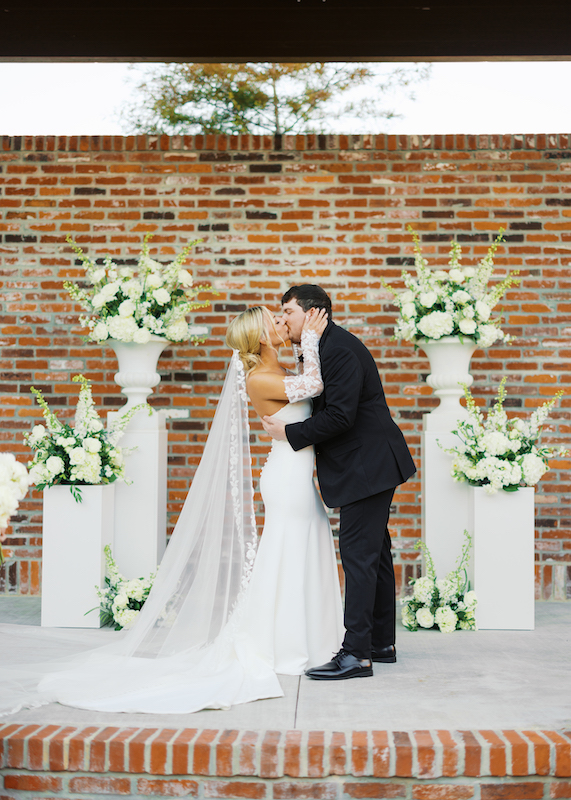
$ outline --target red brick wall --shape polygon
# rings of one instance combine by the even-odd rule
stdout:
[[[504,306],[508,330],[517,338],[512,346],[476,352],[472,363],[476,393],[490,399],[503,373],[508,376],[509,406],[514,413],[528,412],[570,382],[571,136],[563,135],[454,136],[397,136],[201,137],[4,137],[0,150],[0,278],[2,370],[0,378],[1,447],[28,458],[21,435],[40,414],[28,391],[31,384],[42,388],[51,405],[65,416],[73,414],[77,387],[69,378],[79,371],[91,378],[102,411],[123,403],[113,379],[116,363],[110,350],[82,343],[76,308],[62,288],[62,281],[82,276],[64,237],[70,233],[94,258],[108,251],[118,258],[134,257],[145,231],[154,231],[154,256],[168,261],[191,238],[204,238],[190,262],[196,277],[212,282],[220,293],[196,320],[209,326],[209,340],[200,347],[174,346],[165,352],[158,365],[163,378],[152,404],[190,409],[190,420],[170,423],[169,524],[173,526],[200,455],[229,354],[222,341],[231,316],[250,304],[264,303],[277,310],[282,292],[295,282],[320,282],[333,296],[335,317],[363,339],[376,357],[392,412],[406,435],[418,463],[421,416],[436,403],[423,381],[429,366],[422,352],[391,340],[395,311],[381,287],[381,276],[395,282],[412,255],[407,223],[419,229],[425,253],[435,262],[446,264],[449,238],[456,236],[463,246],[466,264],[481,258],[501,225],[506,228],[506,244],[496,257],[500,273],[507,267],[521,269],[522,285],[508,293]],[[537,576],[538,596],[547,599],[571,598],[571,546],[569,462],[560,461],[541,481],[536,494]],[[38,593],[40,588],[41,497],[33,492],[22,504],[6,548],[10,558],[0,574],[0,592]],[[420,480],[411,481],[397,493],[391,522],[399,587],[420,569],[414,544],[420,533]],[[570,400],[565,397],[554,415],[546,441],[568,441]],[[254,421],[257,437],[253,450],[258,474],[269,444]]]

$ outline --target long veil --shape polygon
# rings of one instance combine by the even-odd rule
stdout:
[[[148,599],[132,628],[125,633],[112,636],[113,642],[96,649],[40,664],[19,665],[0,669],[0,714],[55,701],[86,708],[106,709],[105,698],[124,695],[145,697],[195,682],[198,695],[204,682],[235,660],[222,657],[235,643],[232,639],[254,563],[257,542],[249,441],[248,407],[243,366],[234,352],[201,460]],[[282,693],[275,676],[264,675],[265,686],[259,696],[275,696]],[[126,700],[126,707],[118,710],[146,710]],[[170,711],[157,700],[157,710]],[[234,702],[231,693],[222,705]],[[193,710],[193,700],[189,700],[187,710]],[[39,640],[43,629],[35,629]],[[184,711],[176,706],[171,710]]]

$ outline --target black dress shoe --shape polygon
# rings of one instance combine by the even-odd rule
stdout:
[[[368,659],[360,659],[342,649],[333,657],[333,660],[321,666],[308,669],[304,672],[309,678],[320,680],[338,680],[359,677],[367,677],[373,675],[372,662]]]
[[[394,645],[390,645],[383,648],[377,649],[372,649],[372,661],[376,662],[389,663],[395,663],[397,660],[396,653],[396,649]]]

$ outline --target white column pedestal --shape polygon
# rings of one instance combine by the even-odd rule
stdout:
[[[119,445],[123,448],[135,448],[125,459],[125,473],[131,484],[116,482],[116,492],[114,521],[115,529],[113,556],[121,572],[128,578],[146,577],[157,569],[166,547],[167,463],[168,432],[166,426],[166,418],[183,418],[188,416],[188,410],[173,410],[154,412],[151,416],[144,410],[137,413],[129,423]],[[121,411],[108,414],[109,423],[114,417],[121,415]]]
[[[113,543],[113,515],[115,484],[81,487],[82,503],[75,502],[68,485],[60,485],[44,490],[43,515],[41,625],[48,627],[67,627],[100,628],[100,617],[98,609],[84,617],[86,612],[99,607],[99,600],[95,587],[104,585],[105,567],[104,546]]]
[[[469,572],[472,587],[476,592],[478,599],[476,618],[478,629],[495,629],[534,630],[534,553],[535,549],[534,526],[534,487],[527,487],[510,494],[501,490],[494,495],[487,495],[483,487],[469,487],[471,524],[468,529],[473,538],[473,549]]]
[[[422,491],[422,530],[423,538],[432,556],[438,577],[442,578],[455,567],[464,543],[464,530],[469,528],[471,520],[470,511],[470,487],[468,483],[454,481],[451,475],[452,457],[438,445],[438,440],[446,449],[458,444],[458,438],[450,432],[456,427],[458,419],[465,411],[459,406],[459,412],[451,414],[433,412],[424,416],[421,441],[422,464],[421,469]]]

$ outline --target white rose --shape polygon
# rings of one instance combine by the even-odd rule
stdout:
[[[416,611],[416,619],[419,625],[424,628],[432,628],[434,624],[434,617],[428,608],[421,608]]]
[[[135,303],[129,299],[122,302],[119,306],[118,312],[121,317],[130,317],[134,314],[135,308]]]
[[[46,463],[46,467],[49,472],[53,475],[57,475],[64,471],[65,466],[64,462],[60,457],[56,456],[52,456],[47,459]]]
[[[106,284],[101,288],[100,293],[108,299],[108,300],[115,296],[119,290],[120,285],[117,281],[113,281]]]
[[[452,294],[452,298],[454,302],[462,305],[470,301],[471,295],[467,292],[463,290],[457,290]]]
[[[416,313],[416,308],[414,303],[405,303],[401,308],[402,315],[406,318],[411,318],[415,317]]]
[[[178,275],[178,279],[181,285],[187,288],[192,287],[193,283],[193,278],[191,274],[185,269],[181,269]]]
[[[448,273],[444,270],[436,270],[432,273],[434,277],[440,280],[443,280],[448,278]]]
[[[476,330],[477,326],[476,322],[472,319],[463,318],[459,322],[459,327],[461,332],[467,335],[472,335]]]
[[[490,316],[491,312],[490,306],[481,300],[477,300],[476,305],[475,303],[476,312],[480,320],[484,322],[487,322]]]
[[[146,277],[146,287],[153,289],[157,289],[163,285],[163,280],[159,273],[152,273]]]
[[[476,270],[472,267],[463,267],[462,270],[466,278],[471,278],[475,276],[476,272]]]
[[[140,344],[145,344],[150,341],[151,335],[150,331],[146,328],[139,328],[133,335],[133,341]]]
[[[465,276],[461,269],[454,268],[449,271],[448,275],[449,279],[455,283],[461,284],[465,281]]]
[[[164,305],[169,302],[171,298],[170,293],[166,289],[162,288],[158,288],[153,291],[152,295],[156,302],[160,305]]]
[[[124,590],[124,584],[119,592],[116,596],[113,602],[114,609],[119,609],[126,608],[128,605],[129,599],[127,594]]]
[[[415,298],[415,294],[410,290],[405,290],[398,295],[401,305],[407,303],[414,302]]]
[[[133,270],[129,267],[124,267],[120,268],[119,273],[120,277],[125,278],[131,278],[133,275]]]
[[[86,460],[87,454],[85,450],[81,447],[76,447],[70,451],[69,455],[70,463],[73,465],[77,465],[81,464]]]
[[[420,294],[419,298],[420,302],[423,306],[428,308],[432,307],[437,300],[437,293],[433,291],[427,291],[429,292],[424,292]]]
[[[92,298],[91,303],[93,308],[97,309],[102,307],[107,302],[107,298],[103,293],[98,293]]]
[[[104,279],[106,275],[106,271],[102,268],[98,268],[91,273],[91,280],[93,284],[99,283]]]
[[[88,437],[83,440],[83,448],[89,453],[98,453],[101,449],[101,443],[97,438]]]
[[[35,444],[39,443],[46,435],[46,429],[43,425],[39,424],[33,427],[31,434],[31,440]]]

